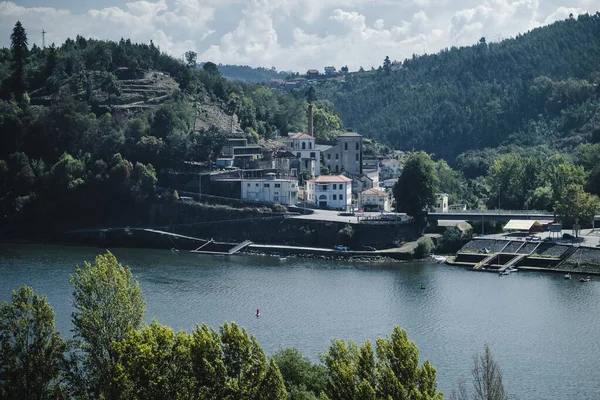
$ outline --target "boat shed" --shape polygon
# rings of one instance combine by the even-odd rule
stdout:
[[[542,231],[544,225],[537,220],[522,220],[512,219],[504,226],[503,230],[508,231]]]

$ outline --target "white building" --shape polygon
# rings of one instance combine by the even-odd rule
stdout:
[[[262,179],[241,179],[241,198],[244,200],[257,201],[271,203],[278,203],[282,205],[293,205],[297,203],[298,191],[298,181],[291,179],[276,179],[274,174],[267,174],[267,177]]]
[[[442,193],[438,193],[437,195],[436,193],[436,198],[434,206],[434,212],[439,213],[446,213],[449,211],[448,202],[448,194]]]
[[[385,159],[381,161],[381,176],[382,180],[398,178],[400,176],[402,169],[402,164],[399,160],[395,159]]]
[[[307,200],[322,208],[329,208],[346,210],[351,206],[352,196],[352,180],[342,175],[323,175],[307,181],[306,186]]]
[[[359,198],[359,207],[366,211],[380,211],[391,212],[391,193],[380,190],[378,189],[372,188],[364,191],[360,193]]]
[[[291,152],[298,157],[300,169],[298,172],[308,171],[313,177],[320,175],[320,150],[317,149],[315,145],[315,138],[309,134],[303,133],[296,133],[290,136],[291,142]]]

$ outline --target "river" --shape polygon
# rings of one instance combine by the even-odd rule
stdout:
[[[275,257],[237,256],[222,258],[165,250],[113,249],[114,253],[122,263],[130,266],[147,299],[146,321],[153,318],[176,329],[191,330],[198,323],[216,327],[227,321],[235,321],[255,336],[268,354],[285,347],[296,347],[315,362],[333,337],[358,342],[390,334],[395,324],[407,330],[410,339],[416,342],[423,361],[428,358],[438,370],[438,386],[447,397],[461,375],[469,378],[472,356],[488,342],[503,371],[505,386],[512,399],[595,399],[600,398],[600,307],[600,281],[582,284],[576,279],[564,280],[562,275],[522,272],[503,277],[432,263],[378,263],[366,264],[293,258],[282,261]],[[55,309],[57,330],[70,337],[71,291],[67,277],[85,260],[92,261],[101,248],[0,244],[0,300],[8,300],[12,290],[25,283],[47,297]],[[259,319],[253,315],[258,307],[262,311]]]

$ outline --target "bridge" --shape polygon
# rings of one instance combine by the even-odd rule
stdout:
[[[541,220],[554,220],[555,218],[554,214],[548,211],[530,210],[503,210],[473,210],[455,211],[444,213],[432,212],[428,213],[427,217],[428,221],[449,220],[472,221],[508,221],[512,219]],[[597,215],[594,220],[600,221],[600,215]]]

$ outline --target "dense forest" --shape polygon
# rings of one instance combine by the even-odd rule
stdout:
[[[227,79],[241,81],[259,83],[264,83],[268,82],[272,79],[285,79],[293,72],[277,71],[275,67],[267,68],[262,67],[254,68],[248,66],[228,65],[218,64],[218,68],[222,75]]]
[[[419,56],[404,61],[400,70],[393,70],[388,57],[376,73],[366,74],[357,73],[346,76],[345,82],[325,81],[317,88],[317,96],[332,100],[345,125],[397,149],[408,151],[415,149],[431,153],[455,166],[457,157],[466,151],[505,146],[509,148],[545,145],[558,150],[570,150],[594,137],[599,140],[600,128],[600,12],[593,15],[586,14],[549,25],[498,43],[487,43],[483,37],[475,46],[445,49],[436,54]]]

